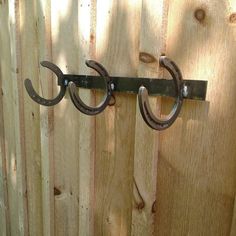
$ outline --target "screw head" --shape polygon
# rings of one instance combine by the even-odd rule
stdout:
[[[110,83],[112,84],[110,85],[112,90],[114,90],[115,87],[114,83]]]
[[[188,86],[187,85],[183,85],[183,96],[186,97],[188,96]]]
[[[68,79],[64,80],[64,85],[67,86],[68,84],[68,80],[66,80]]]

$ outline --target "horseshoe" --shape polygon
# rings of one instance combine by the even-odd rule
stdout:
[[[76,108],[83,113],[87,115],[96,115],[100,113],[108,106],[111,99],[114,85],[108,73],[104,67],[102,65],[95,61],[91,60],[87,60],[86,63],[87,66],[97,71],[100,76],[105,78],[106,88],[106,92],[107,92],[102,102],[96,107],[91,107],[85,104],[81,99],[78,93],[77,88],[74,82],[70,81],[68,86],[69,88],[69,93],[72,101]]]
[[[142,85],[139,89],[138,98],[140,111],[143,118],[147,125],[153,129],[158,130],[162,130],[166,129],[172,125],[178,116],[180,112],[182,106],[183,100],[182,76],[182,75],[180,70],[175,63],[166,57],[165,56],[161,56],[159,62],[162,67],[166,68],[171,75],[175,86],[176,96],[175,102],[173,106],[172,110],[166,119],[162,119],[154,115],[150,107],[150,105],[148,99],[148,93],[147,89],[143,86]]]
[[[31,99],[40,104],[46,106],[52,106],[57,104],[61,101],[64,96],[66,91],[66,87],[64,84],[64,75],[62,71],[61,71],[59,67],[52,63],[47,61],[42,61],[40,64],[44,67],[48,68],[49,69],[55,73],[58,79],[58,84],[60,87],[60,91],[59,93],[55,98],[51,99],[46,99],[42,97],[39,95],[38,94],[33,87],[32,83],[30,79],[26,79],[24,82],[25,87]]]

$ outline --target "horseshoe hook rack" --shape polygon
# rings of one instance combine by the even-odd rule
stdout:
[[[60,102],[63,98],[66,92],[67,87],[68,87],[71,100],[78,110],[87,115],[96,115],[100,113],[109,105],[111,105],[111,99],[114,98],[114,92],[121,92],[138,94],[139,107],[142,117],[149,127],[156,130],[162,130],[166,129],[172,125],[178,116],[184,99],[205,100],[207,88],[207,81],[183,80],[182,77],[181,71],[173,61],[164,56],[161,56],[159,61],[160,65],[166,69],[172,77],[172,80],[168,80],[160,78],[156,79],[146,78],[116,77],[111,77],[103,66],[97,62],[92,60],[87,60],[86,65],[96,71],[100,76],[64,74],[63,73],[58,66],[50,62],[46,61],[41,62],[41,65],[49,69],[56,74],[60,90],[57,96],[52,99],[46,99],[37,94],[30,80],[26,79],[24,83],[27,91],[32,100],[41,105],[48,106],[53,106]],[[166,96],[175,97],[175,102],[171,112],[166,119],[162,119],[155,116],[151,110],[148,99],[148,95],[155,96]],[[104,83],[106,90],[106,94],[102,102],[96,107],[91,107],[85,104],[79,96],[77,91],[77,87],[92,89],[97,89],[104,90]]]

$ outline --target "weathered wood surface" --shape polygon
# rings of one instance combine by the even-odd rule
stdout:
[[[159,132],[150,129],[143,120],[139,110],[138,102],[137,104],[135,137],[134,173],[134,201],[132,217],[132,235],[136,236],[140,235],[153,235],[155,226],[155,209],[156,195],[158,147]],[[159,63],[158,59],[165,49],[165,33],[166,13],[165,9],[167,5],[164,1],[158,1],[142,0],[141,19],[141,26],[139,52],[139,59],[138,76],[143,77],[149,77],[156,78],[161,76],[162,74],[159,67]],[[157,114],[159,114],[160,100],[156,98],[149,98],[153,110]]]
[[[23,154],[24,150],[24,137],[21,136],[23,128],[22,97],[22,90],[18,89],[19,83],[20,73],[18,60],[19,56],[18,52],[19,44],[17,44],[19,37],[19,14],[19,5],[17,2],[9,1],[1,1],[0,7],[1,27],[0,39],[1,61],[0,69],[1,73],[1,105],[2,109],[1,114],[2,119],[1,122],[1,150],[2,170],[4,192],[2,193],[5,198],[3,207],[5,211],[5,226],[1,224],[2,235],[25,235],[28,231],[28,226],[26,194],[26,183],[25,162]]]
[[[79,230],[79,176],[79,142],[80,136],[79,113],[70,101],[67,97],[54,107],[53,146],[54,172],[55,204],[55,209],[54,213],[55,219],[55,235],[76,235]],[[78,60],[79,56],[78,45],[78,1],[60,1],[52,0],[51,2],[52,8],[51,15],[52,43],[52,59],[61,69],[65,73],[69,72],[76,73],[78,70]],[[56,85],[54,87],[54,94],[58,93]]]
[[[53,109],[48,107],[40,106],[40,131],[41,153],[41,170],[42,192],[42,213],[43,231],[43,235],[54,235],[54,180],[53,151]],[[37,2],[36,8],[37,7],[36,13],[38,18],[37,21],[38,43],[39,45],[39,53],[38,55],[39,61],[47,60],[52,61],[51,42],[51,6],[50,1],[46,0],[41,0],[43,1]],[[52,76],[50,72],[40,67],[39,70],[39,86],[41,94],[47,98],[53,97],[52,80]]]
[[[17,33],[19,33],[19,37],[17,42],[17,47],[19,47],[19,57],[17,61],[20,75],[19,80],[22,82],[18,84],[19,97],[18,98],[21,105],[20,115],[20,120],[21,124],[20,129],[20,136],[22,147],[22,157],[25,162],[25,172],[27,181],[26,185],[27,189],[27,203],[28,225],[28,231],[29,235],[42,235],[43,231],[42,212],[42,194],[41,165],[41,153],[40,130],[40,107],[30,101],[27,93],[23,85],[23,78],[31,78],[35,87],[39,92],[39,72],[38,67],[39,61],[38,54],[39,56],[38,39],[38,29],[36,28],[38,19],[37,14],[37,6],[36,2],[26,1],[19,1],[17,12],[18,12],[18,24]]]
[[[79,178],[80,182],[79,191],[79,235],[86,235],[90,236],[94,235],[94,219],[93,215],[94,209],[93,205],[94,199],[94,175],[95,141],[95,117],[90,117],[83,114],[79,112],[79,117],[80,121],[79,132],[80,135],[79,140],[79,148],[80,152],[79,161]],[[79,58],[79,69],[78,73],[82,74],[86,74],[95,73],[92,71],[85,66],[85,61],[88,59],[95,59],[96,49],[96,0],[80,0],[78,5],[79,9],[78,15],[78,26]],[[93,93],[87,90],[80,89],[80,96],[87,104],[94,105],[95,97]]]
[[[5,146],[4,113],[4,104],[3,93],[1,93],[0,96],[0,235],[6,235],[10,233],[10,228],[9,221],[10,223],[9,214],[8,186],[7,179],[7,163],[6,157]],[[0,48],[1,54],[6,53],[5,58],[5,60],[9,58],[9,53],[5,52],[3,48],[3,43],[5,43],[6,39],[9,40],[9,35],[6,19],[4,22],[4,17],[8,20],[8,16],[7,5],[0,9],[0,27],[3,29],[0,35]],[[2,90],[3,84],[2,78],[6,76],[7,72],[4,69],[4,64],[3,58],[1,58],[0,71],[0,86]],[[4,36],[5,33],[5,38]]]
[[[236,84],[235,52],[236,32],[236,3],[232,0],[217,1],[185,0],[178,1],[132,0],[71,0],[67,1],[45,0],[30,1],[2,0],[0,4],[0,85],[1,89],[0,108],[0,235],[115,235],[235,235],[236,229],[235,213],[236,157],[236,109],[234,105]],[[164,53],[175,61],[181,69],[185,79],[205,80],[209,82],[207,97],[208,102],[185,101],[180,116],[171,128],[160,133],[152,130],[145,124],[140,115],[135,95],[115,94],[116,100],[115,106],[107,107],[103,113],[95,117],[89,117],[81,113],[74,107],[67,94],[61,103],[51,108],[39,106],[30,99],[23,85],[24,78],[30,78],[39,94],[48,98],[55,96],[58,89],[54,76],[46,69],[39,67],[39,61],[48,60],[57,64],[64,73],[83,74],[94,74],[84,66],[85,59],[94,59],[102,63],[112,76],[149,76],[154,78],[163,75],[163,71],[158,65],[158,57]],[[169,112],[172,100],[150,98],[151,105],[156,114]],[[101,94],[79,89],[81,97],[89,104],[93,105],[101,100]]]
[[[236,209],[235,198],[234,200],[234,207],[232,217],[231,228],[230,232],[230,236],[232,236],[236,235]]]
[[[173,127],[161,133],[157,175],[157,219],[156,223],[157,235],[230,235],[235,196],[236,174],[236,115],[235,98],[236,81],[235,52],[236,48],[235,39],[235,20],[232,22],[232,13],[236,10],[234,1],[203,1],[199,0],[191,1],[184,0],[180,1],[169,1],[167,45],[167,55],[177,62],[182,71],[184,78],[208,80],[207,102],[197,102],[193,101],[185,102],[181,114]],[[168,105],[167,101],[162,103],[163,108]]]
[[[101,114],[97,116],[96,123],[95,175],[95,193],[94,232],[99,235],[131,235],[132,207],[133,169],[134,147],[135,120],[136,108],[136,97],[131,95],[120,94],[115,97],[115,106],[109,107]],[[111,75],[128,76],[132,76],[136,75],[138,66],[140,19],[141,1],[124,0],[120,1],[100,0],[97,3],[97,27],[96,38],[97,60],[105,66]]]

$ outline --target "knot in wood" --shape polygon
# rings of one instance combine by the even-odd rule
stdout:
[[[139,60],[145,63],[153,63],[157,61],[155,57],[152,55],[148,53],[144,52],[140,52],[139,56]]]
[[[232,13],[229,18],[229,22],[232,23],[236,23],[236,13]]]
[[[194,13],[194,18],[195,16],[196,20],[200,22],[200,23],[203,22],[206,16],[205,10],[204,10],[200,8],[199,8],[197,9],[196,9]]]

